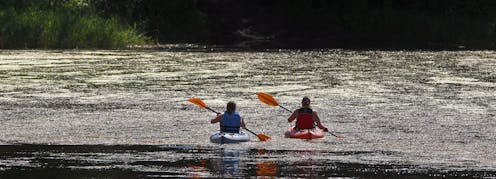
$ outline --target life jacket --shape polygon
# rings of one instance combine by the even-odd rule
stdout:
[[[234,111],[233,113],[229,115],[227,112],[224,112],[223,118],[221,122],[220,121],[220,126],[221,132],[239,133],[239,131],[241,123],[241,118],[238,112]]]
[[[297,117],[296,126],[297,129],[310,129],[314,128],[313,113],[312,109],[308,108],[300,108],[299,110],[298,108],[298,113]]]

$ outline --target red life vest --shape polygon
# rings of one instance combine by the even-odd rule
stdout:
[[[298,114],[296,124],[296,128],[299,129],[310,129],[314,128],[313,113],[312,109],[306,108],[301,108],[298,110]]]

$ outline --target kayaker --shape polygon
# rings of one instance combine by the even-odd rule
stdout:
[[[321,124],[320,119],[317,113],[318,112],[313,111],[310,106],[311,102],[309,98],[305,96],[302,100],[302,106],[301,108],[294,111],[292,115],[288,118],[288,122],[293,122],[296,118],[296,129],[312,129],[316,126],[323,130],[327,132],[329,130]]]
[[[227,103],[226,110],[223,114],[219,114],[213,119],[211,121],[212,124],[221,122],[220,123],[220,129],[222,132],[239,133],[240,126],[241,128],[245,128],[245,123],[243,119],[236,110],[236,104],[231,101]]]

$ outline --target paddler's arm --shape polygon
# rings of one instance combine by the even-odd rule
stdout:
[[[288,122],[290,123],[294,121],[297,117],[298,113],[298,110],[295,110],[292,115],[288,118]]]
[[[246,129],[246,125],[243,118],[241,116],[241,122],[240,127],[244,129]]]
[[[314,121],[320,129],[324,129],[322,130],[327,131],[329,130],[321,124],[320,119],[317,113],[318,112],[313,111],[313,119]]]
[[[214,119],[211,119],[211,122],[212,124],[220,122],[223,118],[223,114],[221,114],[217,115]]]

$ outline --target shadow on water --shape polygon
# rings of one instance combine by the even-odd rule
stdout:
[[[23,144],[19,145],[6,145],[0,146],[0,178],[171,178],[242,178],[256,176],[260,178],[295,177],[311,178],[334,177],[383,178],[420,178],[424,177],[445,178],[469,178],[496,177],[496,171],[452,170],[444,170],[411,165],[346,163],[330,160],[325,156],[359,155],[358,151],[348,152],[337,152],[293,150],[234,149],[213,147],[191,146],[165,145],[42,145]],[[318,158],[305,158],[312,155],[322,156]]]

